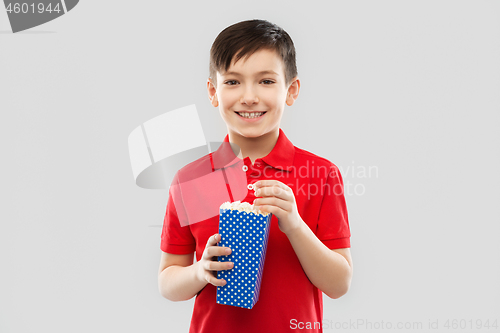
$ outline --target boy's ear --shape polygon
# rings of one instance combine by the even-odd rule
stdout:
[[[218,100],[217,96],[216,89],[211,79],[212,78],[208,78],[207,83],[207,88],[209,99],[211,103],[214,107],[217,107],[218,105]]]
[[[300,81],[298,77],[295,77],[290,84],[287,92],[286,103],[289,106],[293,105],[293,104],[298,97],[300,88]]]

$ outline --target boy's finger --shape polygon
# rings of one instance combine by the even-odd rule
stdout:
[[[209,238],[207,242],[206,247],[213,246],[217,244],[220,240],[220,236],[219,234],[215,234],[210,237]]]
[[[213,246],[206,248],[205,252],[208,258],[212,257],[217,256],[229,255],[231,253],[231,249],[227,247]]]
[[[228,255],[231,253],[231,249],[224,247],[215,246],[211,246],[206,248],[203,254],[203,258],[207,260],[212,260],[212,258],[219,256]]]
[[[291,190],[291,188],[287,185],[279,181],[275,180],[260,180],[254,183],[254,189],[255,187],[259,188],[276,186],[286,190]]]
[[[291,193],[281,188],[277,187],[271,187],[267,188],[264,188],[260,189],[255,193],[256,197],[260,198],[271,197],[275,197],[284,200],[290,200],[291,196]]]
[[[215,286],[224,286],[226,283],[227,282],[223,279],[218,279],[215,277],[209,274],[206,274],[205,276],[205,280],[209,283]]]
[[[210,261],[205,263],[204,268],[209,271],[219,271],[232,269],[234,266],[233,262],[220,262]]]

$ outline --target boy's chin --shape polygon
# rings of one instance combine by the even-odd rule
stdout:
[[[258,138],[267,134],[269,133],[261,129],[240,129],[238,132],[241,136],[249,139]]]

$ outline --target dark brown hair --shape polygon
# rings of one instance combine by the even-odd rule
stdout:
[[[233,59],[235,63],[243,57],[247,57],[261,49],[268,49],[276,51],[278,55],[282,58],[284,64],[285,80],[287,86],[297,74],[294,44],[287,32],[277,25],[265,20],[254,19],[240,22],[232,25],[224,29],[216,38],[212,45],[210,52],[210,61],[209,76],[214,84],[217,85],[217,72],[222,73],[226,72],[229,68]]]

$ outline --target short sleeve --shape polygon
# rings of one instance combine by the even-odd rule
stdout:
[[[329,170],[326,181],[323,187],[323,196],[320,208],[319,217],[316,234],[319,239],[330,249],[346,248],[350,248],[350,238],[351,234],[349,225],[347,208],[344,193],[344,186],[342,177],[338,168],[332,163]]]
[[[195,252],[195,240],[191,232],[189,225],[181,225],[178,215],[178,213],[174,203],[174,195],[176,195],[177,191],[173,191],[173,186],[171,186],[169,190],[169,194],[166,211],[161,236],[161,240],[160,249],[164,252],[175,254],[187,254]],[[179,179],[175,176],[172,185]]]

